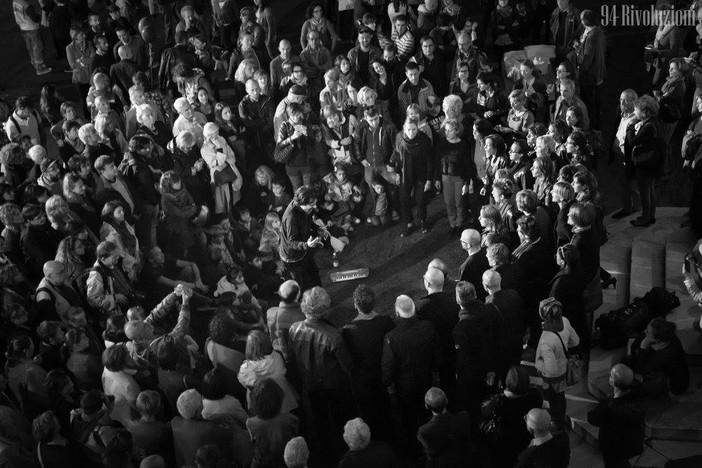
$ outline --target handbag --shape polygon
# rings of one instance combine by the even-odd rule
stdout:
[[[484,401],[482,405],[481,412],[489,412],[489,418],[481,420],[479,427],[479,431],[486,443],[493,447],[497,446],[498,442],[503,439],[503,434],[504,430],[502,418],[501,416],[495,413],[495,409],[500,406],[503,400],[503,394],[497,394],[492,396],[489,400]]]
[[[569,354],[559,333],[551,332],[557,335],[562,346],[564,353],[568,360],[565,376],[565,382],[568,387],[575,385],[580,381],[582,377],[581,373],[582,365],[582,360],[579,354],[575,353],[571,353]]]
[[[214,183],[218,186],[228,184],[235,181],[237,178],[237,176],[231,165],[225,163],[225,167],[222,169],[216,170],[214,174]]]
[[[291,159],[292,155],[293,148],[293,144],[285,145],[278,144],[275,146],[273,158],[276,163],[282,164],[286,164]]]

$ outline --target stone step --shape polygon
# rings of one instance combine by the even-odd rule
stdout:
[[[702,456],[702,445],[698,442],[679,441],[657,440],[652,440],[651,444],[654,449],[646,447],[643,453],[637,457],[632,458],[630,461],[635,468],[659,468],[665,466],[671,468],[699,468],[702,464],[702,460],[698,459],[685,462],[679,459],[698,456]],[[678,460],[675,465],[665,465],[671,459]]]
[[[693,441],[702,442],[702,403],[676,401],[654,406],[649,409],[646,416],[646,435],[655,439],[685,441]]]
[[[634,238],[632,246],[631,271],[631,276],[629,292],[629,300],[632,301],[636,297],[642,297],[655,286],[664,286],[665,282],[665,247],[663,243],[656,240],[649,240]]]
[[[627,353],[628,346],[610,350],[604,350],[599,347],[593,348],[590,353],[589,369],[587,379],[587,391],[590,396],[598,401],[606,398],[611,395],[612,390],[609,384],[609,374],[612,367],[621,362]]]
[[[566,390],[566,413],[570,426],[574,432],[589,444],[595,447],[599,447],[598,434],[599,429],[587,422],[587,414],[598,405],[598,400],[589,395],[586,381],[581,381],[579,384]]]

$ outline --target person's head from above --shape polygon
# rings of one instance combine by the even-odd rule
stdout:
[[[196,418],[200,413],[203,406],[203,397],[196,389],[189,389],[182,392],[178,398],[176,406],[181,417],[187,420]]]
[[[317,193],[311,186],[303,185],[296,190],[294,197],[294,201],[297,206],[304,212],[308,214],[312,213],[316,209],[317,201]]]
[[[425,36],[420,40],[422,54],[426,57],[433,58],[436,46],[434,39],[430,36]]]
[[[191,120],[194,116],[194,111],[191,105],[188,100],[184,97],[179,97],[181,98],[176,99],[173,106],[177,113],[182,116],[187,120]]]
[[[149,323],[142,320],[130,320],[125,324],[124,331],[127,338],[134,342],[146,345],[152,341],[154,337],[154,333],[153,326]]]
[[[536,138],[534,147],[536,156],[539,157],[545,157],[550,159],[550,155],[556,153],[556,142],[554,138],[549,134],[545,135],[541,135]]]
[[[477,118],[473,124],[473,136],[476,141],[481,140],[494,133],[494,129],[492,125],[489,120],[481,118]]]
[[[369,314],[374,311],[375,303],[375,293],[370,287],[362,283],[361,285],[357,286],[353,293],[353,301],[355,309],[361,314]]]
[[[78,131],[78,136],[82,143],[87,146],[93,146],[97,145],[100,141],[100,136],[97,131],[95,126],[91,123],[88,123],[81,126]]]
[[[445,412],[448,404],[448,399],[444,391],[437,387],[431,387],[425,395],[424,399],[425,407],[430,411],[435,414],[440,414]]]
[[[486,154],[490,156],[495,156],[502,157],[506,156],[507,150],[506,152],[507,147],[503,137],[496,133],[487,136],[484,140],[484,146]]]
[[[99,31],[101,27],[101,24],[100,15],[96,13],[92,12],[88,15],[88,26],[95,31]]]
[[[651,320],[646,328],[645,333],[646,337],[650,339],[657,344],[670,343],[676,339],[676,335],[675,333],[676,327],[675,323],[666,321],[664,317],[656,317]]]
[[[548,298],[541,300],[539,304],[539,314],[543,322],[543,327],[548,327],[549,330],[559,331],[563,330],[563,308],[562,303],[553,297],[548,297]]]
[[[532,408],[524,418],[527,430],[531,434],[535,437],[544,437],[550,433],[551,421],[551,416],[547,410],[539,408]],[[559,0],[560,2],[564,0]]]
[[[364,119],[368,124],[373,129],[377,128],[380,123],[381,117],[378,111],[375,107],[371,107],[364,110]]]
[[[486,251],[486,255],[488,263],[491,268],[499,267],[508,263],[509,263],[509,250],[504,244],[500,243],[496,243],[488,247]]]
[[[509,370],[505,378],[505,387],[506,391],[518,396],[523,396],[528,394],[530,387],[530,380],[528,371],[523,366],[512,366]]]
[[[307,47],[311,50],[316,50],[320,47],[321,43],[320,36],[319,32],[315,30],[310,30],[307,35]]]
[[[509,149],[508,154],[511,162],[517,162],[521,160],[525,156],[529,153],[529,147],[526,140],[518,139],[514,139]]]
[[[467,308],[475,303],[477,299],[477,294],[475,288],[473,284],[467,281],[459,281],[456,286],[455,295],[456,293],[456,303],[463,309]]]
[[[286,39],[284,39],[279,42],[278,46],[278,50],[282,59],[285,60],[289,60],[291,57],[291,53],[292,49],[290,41]]]
[[[627,392],[631,389],[635,382],[634,373],[631,368],[624,364],[619,363],[612,367],[609,376],[609,383],[616,391]]]
[[[60,437],[60,424],[53,411],[46,411],[35,418],[32,423],[32,434],[36,442],[46,444],[53,441],[58,437]]]
[[[110,269],[118,262],[120,256],[120,252],[115,244],[110,241],[104,241],[97,245],[96,254],[99,261]]]
[[[636,100],[634,104],[634,113],[637,119],[641,121],[645,121],[658,115],[659,110],[660,106],[659,102],[653,97],[649,95],[643,95]]]
[[[405,66],[405,74],[408,81],[411,85],[415,86],[419,84],[420,80],[420,76],[421,72],[418,64],[414,62],[408,62]]]
[[[573,71],[571,63],[567,61],[563,61],[559,63],[556,69],[556,81],[558,84],[562,80],[568,78],[573,79]]]
[[[216,367],[206,373],[203,378],[202,381],[201,391],[203,399],[216,401],[224,399],[227,395],[227,387],[228,389],[227,377],[221,367]]]
[[[634,110],[634,104],[638,97],[637,92],[630,88],[625,90],[620,94],[619,101],[619,109],[622,114],[631,114]],[[697,101],[698,103],[701,101]]]
[[[251,330],[248,335],[246,341],[245,356],[246,360],[253,361],[258,361],[262,360],[268,356],[273,352],[273,346],[270,338],[268,334],[263,332],[260,330]]]
[[[43,268],[44,277],[53,285],[61,285],[66,282],[65,265],[61,262],[52,260],[44,263]]]
[[[525,106],[527,99],[527,97],[523,90],[519,89],[514,89],[516,90],[511,91],[508,98],[510,103],[511,108],[516,111],[521,111],[525,110]]]
[[[220,133],[219,127],[216,123],[212,122],[207,122],[203,128],[203,136],[206,142],[215,145],[218,143],[220,137]]]
[[[569,103],[575,94],[575,83],[572,79],[568,78],[560,79],[559,85],[559,89],[560,97]]]
[[[517,209],[523,213],[523,214],[532,215],[536,212],[538,205],[538,198],[536,194],[533,190],[526,189],[518,192],[516,196],[516,203]]]
[[[298,82],[306,78],[303,66],[299,63],[293,63],[290,68],[291,72],[292,79]],[[289,91],[288,96],[291,96]],[[299,95],[300,93],[296,93]],[[292,92],[292,87],[291,90]]]
[[[294,280],[287,280],[281,284],[279,288],[279,295],[282,301],[287,304],[292,304],[298,302],[300,298],[301,290],[299,284]]]
[[[520,64],[519,68],[522,79],[526,80],[531,79],[534,75],[535,66],[532,60],[527,59]]]
[[[104,204],[101,213],[101,218],[104,222],[112,224],[122,224],[125,220],[125,211],[122,202],[114,200],[110,200]]]
[[[118,343],[104,350],[102,356],[103,365],[109,372],[119,372],[123,371],[131,359],[126,345],[122,343]]]
[[[445,279],[444,277],[444,273],[438,269],[434,268],[428,268],[423,277],[424,286],[427,291],[432,292],[439,292],[443,290],[444,283]]]
[[[344,429],[343,438],[348,446],[350,451],[359,451],[364,449],[371,443],[371,434],[370,427],[360,418],[356,418],[346,422]]]
[[[484,289],[488,294],[492,294],[501,289],[501,275],[497,271],[489,269],[484,272],[482,276],[482,284]]]
[[[397,57],[397,52],[396,47],[392,44],[387,44],[387,45],[383,47],[383,60],[388,63],[394,63]]]
[[[570,4],[570,0],[557,0],[557,5],[560,11],[566,11],[568,8]]]
[[[451,141],[460,138],[460,123],[453,119],[445,119],[442,125],[447,140]]]
[[[296,102],[292,102],[287,106],[288,120],[289,122],[294,125],[302,124],[304,120],[304,112],[302,104]]]
[[[192,24],[196,16],[193,7],[189,5],[186,5],[182,7],[180,11],[180,15],[183,21],[186,25],[188,25]]]
[[[246,6],[240,9],[240,19],[242,24],[247,26],[251,24],[255,21],[255,13],[252,7]]]
[[[484,228],[488,232],[497,232],[501,229],[502,225],[502,218],[499,211],[496,206],[491,204],[482,206],[480,210],[478,219],[480,226]],[[481,241],[478,235],[478,243]]]
[[[331,311],[331,298],[326,290],[319,286],[306,290],[303,294],[300,306],[302,311],[308,319],[317,320],[328,318]]]
[[[277,382],[272,378],[263,378],[257,382],[251,391],[250,397],[251,401],[249,409],[252,415],[263,420],[269,420],[279,415],[282,407],[284,396],[283,390]]]
[[[405,295],[401,295],[396,298],[395,305],[395,312],[398,317],[405,319],[413,317],[415,315],[416,307],[414,302],[409,296]]]
[[[678,79],[683,77],[684,69],[684,63],[682,59],[676,57],[670,60],[668,70],[669,68],[669,79]]]
[[[567,218],[567,223],[574,228],[578,228],[581,229],[589,227],[593,225],[597,218],[596,210],[592,204],[587,202],[585,203],[574,203],[570,208]]]
[[[597,15],[594,11],[589,9],[586,9],[581,12],[580,17],[582,23],[584,27],[589,28],[594,28],[597,24]]]
[[[464,54],[468,54],[472,47],[472,39],[470,33],[463,32],[458,36],[457,43],[459,51]]]
[[[435,269],[440,271],[444,276],[445,280],[448,276],[449,270],[445,262],[442,259],[434,257],[429,263],[427,267],[427,271],[431,269]]]
[[[154,420],[161,410],[162,404],[160,394],[153,390],[143,390],[137,397],[135,406],[142,418],[147,419]]]
[[[287,468],[307,468],[307,464],[309,457],[309,450],[306,442],[304,438],[300,436],[297,436],[288,441],[284,450],[284,460]]]
[[[535,217],[529,214],[524,214],[526,215],[520,217],[517,222],[517,232],[520,242],[524,244],[527,243],[533,242],[539,239],[539,232]]]
[[[135,306],[131,307],[127,310],[126,319],[129,321],[143,321],[146,317],[146,312],[144,308],[140,305]]]
[[[257,81],[251,78],[246,81],[245,87],[247,95],[252,101],[257,102],[260,97],[261,92],[260,87]]]

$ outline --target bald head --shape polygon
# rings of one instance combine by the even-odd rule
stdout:
[[[445,277],[448,271],[447,267],[444,261],[439,258],[435,258],[433,259],[432,259],[427,268],[430,269],[432,268],[437,269],[443,273]]]
[[[294,280],[286,280],[279,288],[279,296],[283,302],[290,303],[296,302],[299,298],[300,290],[299,284]]]
[[[480,245],[481,238],[480,234],[477,230],[473,229],[467,229],[462,232],[460,240],[464,250],[469,250]]]
[[[120,58],[120,60],[129,60],[133,58],[133,56],[131,51],[127,46],[123,45],[118,48],[118,55]]]
[[[526,422],[527,428],[531,429],[536,437],[541,437],[550,432],[551,418],[550,414],[546,410],[539,408],[534,408],[529,411],[526,418]]]
[[[496,291],[499,291],[501,287],[501,275],[497,271],[491,270],[486,270],[482,276],[482,281],[484,289],[490,294],[492,294]]]
[[[415,313],[415,305],[413,301],[409,296],[405,295],[401,295],[397,297],[395,304],[395,310],[398,316],[403,318],[407,318],[412,317]]]
[[[424,274],[425,286],[427,290],[438,291],[442,291],[444,284],[445,276],[443,272],[436,268],[429,267],[426,273]]]
[[[48,277],[49,275],[58,274],[62,273],[64,269],[64,263],[57,261],[46,261],[43,267],[43,271],[44,275]]]
[[[444,391],[436,387],[431,387],[427,392],[425,396],[425,404],[428,409],[435,413],[442,413],[446,408],[448,404],[448,400],[446,395]]]
[[[625,89],[620,95],[620,111],[623,113],[629,113],[633,112],[634,107],[634,103],[638,97],[637,93],[632,89]]]
[[[610,374],[610,385],[619,390],[628,391],[634,383],[634,373],[631,368],[623,364],[617,364],[611,369]]]

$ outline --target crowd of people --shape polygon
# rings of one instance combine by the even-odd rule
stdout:
[[[277,36],[277,19],[268,0],[241,7],[235,0],[168,2],[57,0],[13,0],[13,11],[38,76],[52,72],[44,61],[41,28],[48,28],[58,54],[66,58],[80,101],[69,101],[50,83],[42,88],[39,102],[20,96],[6,117],[0,152],[2,326],[0,332],[4,368],[0,455],[9,466],[206,467],[364,467],[425,466],[568,467],[565,389],[570,385],[573,355],[582,356],[581,379],[593,341],[593,313],[602,303],[602,290],[616,285],[616,278],[600,267],[600,247],[608,240],[596,171],[622,164],[622,204],[614,219],[642,211],[630,224],[642,229],[656,223],[656,182],[684,159],[694,178],[702,142],[695,117],[679,154],[671,142],[677,126],[689,115],[687,76],[697,83],[693,110],[701,110],[699,28],[689,32],[663,21],[648,52],[654,93],[622,89],[615,128],[602,129],[601,90],[607,76],[607,40],[595,10],[579,10],[570,0],[461,2],[453,0],[309,2],[298,45]],[[392,315],[376,309],[374,289],[362,283],[352,294],[357,317],[341,327],[331,323],[333,297],[323,288],[314,253],[326,245],[338,253],[350,242],[365,242],[358,232],[394,229],[407,243],[432,230],[426,208],[433,198],[445,204],[449,240],[458,241],[468,255],[455,274],[437,257],[423,275],[426,297],[397,296]],[[690,381],[685,356],[673,324],[656,317],[610,374],[613,395],[588,416],[600,429],[600,447],[607,467],[622,467],[643,449],[643,411],[652,399],[685,392]],[[702,213],[693,197],[689,222],[700,230]],[[699,292],[702,281],[688,271],[687,286]],[[518,51],[536,43],[541,51],[530,57]]]

